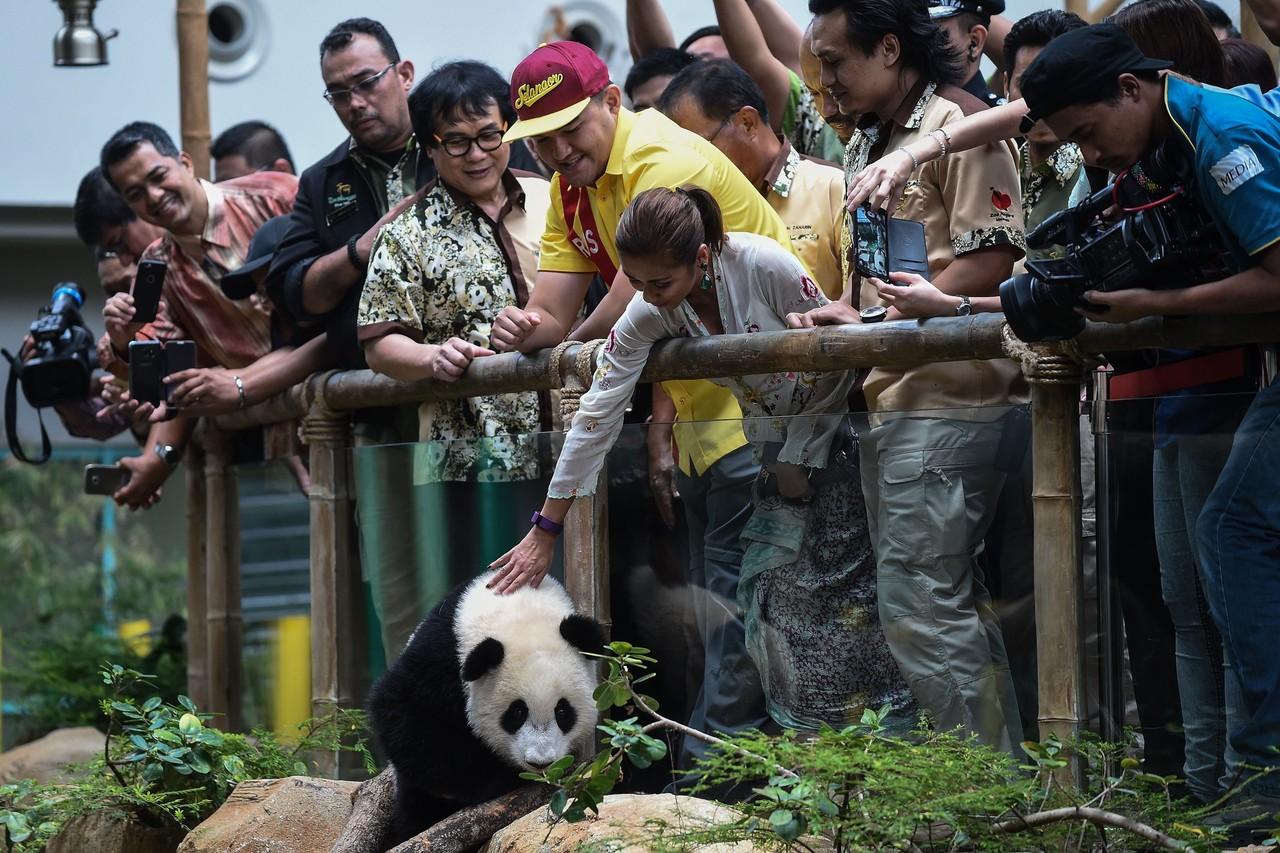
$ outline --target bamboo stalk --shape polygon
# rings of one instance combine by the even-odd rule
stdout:
[[[205,432],[206,556],[206,596],[209,711],[221,717],[214,721],[227,731],[240,731],[243,726],[241,707],[242,672],[242,635],[243,625],[240,591],[238,490],[235,471],[230,462],[230,443],[227,433],[212,429]]]
[[[207,632],[206,511],[206,485],[204,475],[204,452],[199,442],[193,440],[187,450],[185,469],[186,483],[187,563],[187,693],[201,710],[208,709],[210,700]]]
[[[211,143],[208,89],[208,22],[204,0],[177,0],[176,17],[179,63],[179,90],[182,148],[191,158],[196,176],[208,179],[210,175],[210,147]]]

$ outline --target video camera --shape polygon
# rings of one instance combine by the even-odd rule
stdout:
[[[63,281],[54,287],[49,306],[40,310],[40,316],[28,327],[35,346],[34,354],[21,365],[19,376],[24,395],[32,407],[41,408],[89,397],[91,376],[97,361],[94,335],[84,323],[79,310],[84,301],[84,293],[78,284]]]
[[[50,453],[50,444],[41,419],[42,454],[36,459],[28,458],[20,446],[16,432],[16,386],[19,382],[29,404],[37,410],[60,403],[85,399],[90,395],[92,373],[97,364],[95,337],[84,323],[80,313],[84,300],[83,290],[76,283],[62,282],[55,286],[48,306],[40,309],[39,317],[28,327],[34,350],[24,363],[4,349],[0,351],[10,363],[10,373],[5,392],[5,427],[11,452],[21,461],[39,464],[47,460]]]
[[[1078,307],[1100,309],[1082,298],[1087,290],[1116,291],[1137,287],[1170,290],[1218,280],[1229,275],[1229,255],[1212,220],[1180,181],[1163,197],[1151,201],[1147,191],[1128,170],[1114,181],[1074,207],[1053,215],[1026,236],[1027,246],[1038,249],[1061,244],[1066,249],[1064,258],[1026,260],[1027,272],[1003,281],[999,290],[1002,308],[1013,333],[1026,342],[1069,339],[1083,330],[1086,320],[1074,311]],[[1164,170],[1161,149],[1151,157],[1155,165],[1146,171]],[[1114,206],[1120,218],[1108,220],[1104,215]]]

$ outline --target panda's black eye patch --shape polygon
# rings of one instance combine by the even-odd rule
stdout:
[[[565,699],[561,698],[555,707],[555,716],[557,724],[562,731],[566,734],[571,731],[575,724],[577,719],[577,715],[575,710],[571,704]]]
[[[501,717],[500,724],[507,733],[514,734],[524,725],[528,717],[528,707],[524,701],[517,699],[511,703]]]

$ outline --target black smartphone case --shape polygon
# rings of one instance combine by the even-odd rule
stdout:
[[[129,383],[130,395],[132,399],[157,405],[161,402],[162,385],[161,378],[165,374],[162,344],[156,341],[134,341],[129,343]]]
[[[134,300],[134,322],[153,322],[156,318],[164,280],[168,267],[163,261],[143,260],[138,265],[131,293]]]

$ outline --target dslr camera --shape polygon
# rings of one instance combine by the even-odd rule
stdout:
[[[1173,189],[1155,200],[1133,174],[1126,170],[1110,184],[1073,207],[1055,214],[1026,235],[1029,248],[1066,247],[1063,258],[1026,260],[1027,272],[1004,281],[999,289],[1002,308],[1013,332],[1023,341],[1062,340],[1076,336],[1086,324],[1075,308],[1102,309],[1082,298],[1086,290],[1117,291],[1131,288],[1176,289],[1218,280],[1229,274],[1229,253],[1220,238],[1216,226],[1187,189],[1185,181],[1172,182]],[[1171,173],[1163,147],[1154,151],[1145,170],[1147,174]],[[1114,207],[1118,218],[1105,218]]]
[[[41,309],[39,317],[30,325],[29,332],[35,344],[34,354],[17,369],[23,392],[30,405],[36,408],[48,407],[58,403],[83,399],[89,396],[91,375],[97,364],[94,334],[85,325],[80,313],[85,294],[77,283],[63,282],[55,286],[48,306]]]

